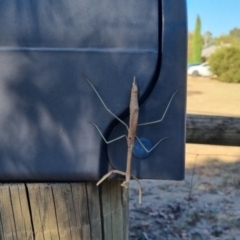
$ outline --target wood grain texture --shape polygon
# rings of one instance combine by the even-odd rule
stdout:
[[[128,211],[127,192],[120,186],[121,181],[106,181],[100,187],[96,187],[96,182],[70,183],[48,184],[47,183],[25,184],[4,184],[0,185],[0,240],[28,240],[32,239],[55,240],[103,240],[107,239],[126,240],[128,235]]]
[[[0,187],[0,239],[12,239],[33,239],[33,232],[30,215],[30,210],[28,205],[26,188],[24,184],[1,184]]]
[[[122,187],[118,188],[115,186],[117,182],[121,185],[121,181],[110,181],[109,184],[102,184],[102,202],[104,230],[104,240],[121,239],[128,239],[128,223],[129,219],[128,198],[128,189]],[[122,201],[119,205],[119,199]]]
[[[240,146],[240,118],[234,117],[219,116],[197,115],[187,115],[187,126],[186,143],[190,143],[211,144],[216,145]]]

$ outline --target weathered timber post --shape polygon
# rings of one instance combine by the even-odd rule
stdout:
[[[187,123],[186,142],[191,143],[208,144],[219,145],[240,146],[240,118],[235,117],[223,116],[196,115],[187,114]]]
[[[46,184],[39,183],[33,184],[4,184],[0,185],[0,239],[23,240],[33,239],[40,240],[56,239],[71,240],[100,240],[104,239],[109,240],[124,240],[128,238],[128,210],[127,193],[120,185],[121,181],[105,181],[100,187],[96,187],[95,182],[72,183]]]

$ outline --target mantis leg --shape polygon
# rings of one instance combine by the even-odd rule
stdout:
[[[179,89],[175,91],[171,97],[167,106],[161,118],[161,119],[155,121],[144,123],[138,124],[138,126],[144,126],[158,123],[162,122],[165,117],[166,113],[167,113],[168,109],[169,108],[174,97],[179,90]]]
[[[87,76],[83,74],[83,76],[85,79],[87,81],[94,91],[103,105],[106,110],[120,122],[127,128],[128,131],[128,125],[115,115],[106,105],[96,89],[89,79],[86,77]]]
[[[113,170],[111,171],[106,174],[98,181],[96,185],[98,186],[99,185],[104,181],[110,176],[114,173],[115,173],[125,176],[126,174],[127,173],[117,170]]]
[[[160,143],[166,139],[170,139],[170,137],[165,137],[161,139],[149,150],[148,150],[137,136],[136,137],[136,138],[140,144],[147,153],[149,153],[155,149]]]
[[[106,174],[98,181],[96,185],[98,186],[110,176],[115,173],[124,176],[126,175],[126,173],[118,170],[113,170],[111,171]],[[142,187],[140,182],[139,179],[132,174],[131,173],[131,177],[136,181],[137,181],[139,188],[139,204],[143,203],[142,202]],[[124,181],[121,185],[122,187],[127,188],[129,183],[127,183]]]
[[[132,174],[131,173],[131,178],[135,180],[138,184],[139,190],[139,204],[143,203],[142,202],[142,188],[140,180],[135,176]],[[129,183],[125,181],[120,185],[123,187],[128,188]]]
[[[123,135],[112,140],[108,141],[106,140],[101,131],[95,123],[91,122],[88,123],[90,123],[95,126],[95,127],[98,131],[101,136],[107,145],[108,144],[109,144],[118,140],[123,139],[121,138],[126,137],[126,135]]]

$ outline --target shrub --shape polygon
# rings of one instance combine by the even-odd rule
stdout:
[[[220,81],[229,82],[240,83],[240,47],[237,47],[234,46],[230,47],[224,47],[218,50],[214,53],[212,54],[208,60],[210,67],[211,71],[215,74]]]

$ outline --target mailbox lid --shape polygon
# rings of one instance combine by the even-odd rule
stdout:
[[[98,179],[108,170],[109,162],[107,151],[101,138],[88,121],[95,121],[104,133],[110,132],[114,118],[108,115],[93,92],[82,78],[82,73],[86,74],[93,82],[110,108],[119,116],[127,110],[132,79],[134,75],[137,76],[140,89],[140,98],[150,91],[159,63],[161,36],[161,5],[157,0],[152,1],[142,0],[140,5],[138,0],[127,1],[107,0],[100,1],[94,0],[84,1],[74,0],[68,1],[62,0],[56,1],[44,0],[40,1],[10,0],[1,0],[0,5],[0,100],[0,129],[2,137],[0,139],[0,181],[61,181],[94,180]]]

